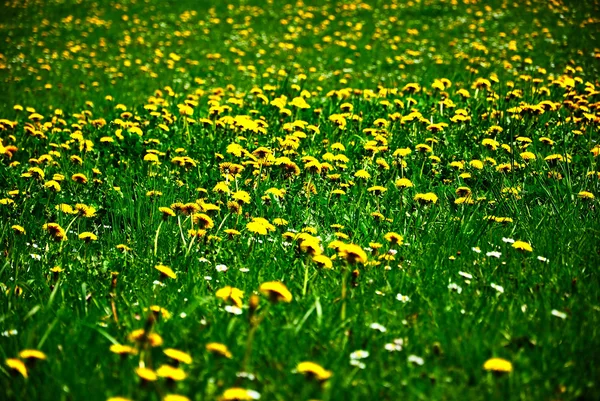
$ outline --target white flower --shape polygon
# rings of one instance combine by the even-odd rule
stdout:
[[[350,363],[353,366],[355,366],[361,369],[365,369],[366,368],[366,364],[365,364],[359,360],[351,360]]]
[[[236,372],[236,377],[243,378],[247,379],[251,381],[255,380],[255,376],[253,374],[246,372],[238,372],[237,374]]]
[[[249,272],[250,270],[247,268],[239,268],[239,271],[245,273]]]
[[[456,291],[459,295],[462,291],[462,288],[455,283],[451,283],[448,285],[448,289],[454,291]]]
[[[503,236],[502,241],[506,243],[511,243],[511,244],[515,242],[515,240],[511,238],[508,238],[504,237]]]
[[[35,254],[30,254],[30,256],[34,259],[39,261],[40,259],[41,261],[41,255]]]
[[[181,317],[182,319],[187,317],[187,314],[184,312],[183,311],[180,315],[180,319]]]
[[[495,251],[491,251],[486,253],[486,256],[490,257],[501,258],[499,257],[503,254],[501,252]]]
[[[228,269],[229,268],[225,265],[223,264],[219,264],[215,266],[215,267],[218,272],[226,272]]]
[[[398,301],[400,301],[404,303],[410,302],[410,298],[408,296],[398,293],[396,297]]]
[[[396,339],[391,343],[386,343],[384,347],[387,351],[391,352],[400,351],[403,349],[403,345],[404,343],[403,339],[399,338],[400,339]]]
[[[477,253],[481,253],[481,249],[478,247],[473,247],[472,250]]]
[[[395,249],[389,249],[387,253],[391,255],[395,255],[397,254],[397,250]]]
[[[469,280],[473,278],[474,277],[470,274],[465,272],[459,271],[458,274],[463,277],[469,279]]]
[[[204,279],[207,281],[211,281],[212,279],[212,277],[210,276],[204,276]]]
[[[158,286],[163,286],[163,287],[166,285],[158,280],[155,280],[153,283],[153,285]]]
[[[424,359],[415,355],[411,355],[409,356],[408,357],[408,362],[414,363],[415,364],[421,366],[424,364]]]
[[[387,331],[387,329],[382,325],[378,323],[372,323],[370,326],[371,329],[377,330],[383,333]]]
[[[567,314],[563,312],[559,311],[555,309],[554,308],[551,312],[552,315],[562,319],[566,319],[567,318]]]
[[[255,400],[257,400],[261,398],[260,393],[257,392],[253,390],[246,390],[246,394],[251,398]]]
[[[489,285],[497,291],[501,293],[504,293],[504,288],[501,286],[494,283],[493,283]]]
[[[364,350],[358,350],[356,351],[355,351],[350,354],[350,359],[353,360],[357,360],[364,359],[368,358],[370,354],[368,351]]]
[[[243,313],[242,309],[236,306],[230,305],[228,305],[224,308],[226,312],[236,315],[240,315]]]
[[[542,256],[537,256],[537,259],[542,262],[549,262],[549,259],[546,258]]]
[[[209,260],[204,257],[200,257],[202,258],[199,258],[199,262],[206,263],[210,263]]]

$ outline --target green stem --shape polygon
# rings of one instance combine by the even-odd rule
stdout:
[[[154,256],[158,255],[157,254],[157,248],[159,235],[161,227],[164,221],[165,220],[162,220],[159,225],[156,232],[154,242]]]

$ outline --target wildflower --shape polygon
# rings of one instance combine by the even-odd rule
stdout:
[[[96,214],[96,208],[92,206],[89,206],[81,203],[77,203],[73,209],[74,213],[73,214],[77,213],[81,216],[86,217],[94,217]]]
[[[249,401],[256,400],[260,399],[260,395],[258,392],[241,388],[231,388],[226,390],[218,400],[221,401]]]
[[[409,188],[414,186],[412,182],[409,179],[405,178],[401,178],[397,180],[396,179],[395,186],[399,189]]]
[[[19,373],[26,379],[28,378],[28,373],[27,369],[25,365],[21,360],[13,358],[8,358],[5,362],[8,367],[13,370]]]
[[[163,351],[165,355],[172,359],[173,360],[177,363],[181,363],[190,364],[192,363],[192,358],[189,354],[179,350],[171,348],[168,348]]]
[[[279,301],[288,303],[292,301],[292,295],[284,284],[280,282],[275,281],[271,282],[268,282],[261,284],[259,289],[261,293],[269,297],[271,301],[275,303]]]
[[[400,351],[403,349],[404,341],[403,339],[396,339],[391,343],[389,343],[385,344],[384,348],[388,351],[392,352],[396,351]]]
[[[72,180],[76,182],[82,184],[86,184],[88,181],[88,179],[84,174],[78,173],[71,176]]]
[[[387,330],[384,326],[378,323],[372,323],[369,327],[372,329],[376,330],[382,333],[386,332]]]
[[[227,346],[225,344],[214,342],[206,344],[206,350],[211,353],[219,355],[228,359],[232,359],[232,354],[229,350]]]
[[[162,276],[167,277],[174,279],[176,278],[176,275],[170,267],[160,264],[153,267],[160,272]]]
[[[162,401],[189,401],[191,400],[187,397],[182,395],[172,394],[168,394],[163,397]]]
[[[59,224],[55,223],[48,223],[43,225],[43,229],[47,231],[56,241],[62,241],[67,239],[66,233],[65,231]]]
[[[331,269],[332,267],[332,262],[330,258],[325,255],[320,254],[322,255],[314,255],[312,259],[319,267],[327,269]]]
[[[385,234],[384,238],[389,242],[394,245],[402,245],[403,241],[403,236],[394,232],[390,232],[386,234]]]
[[[551,312],[552,315],[559,318],[564,320],[565,319],[567,318],[567,314],[563,312],[559,311],[555,309],[554,308]]]
[[[332,372],[324,369],[323,367],[315,363],[311,362],[300,362],[296,368],[297,372],[303,374],[309,378],[314,378],[319,381],[324,381],[328,379],[332,376]]]
[[[500,373],[508,373],[512,372],[513,368],[512,363],[504,359],[500,358],[491,358],[484,363],[483,367],[486,371],[490,371]]]
[[[532,247],[529,243],[522,241],[518,240],[520,241],[515,241],[511,246],[516,249],[525,252],[531,252],[533,251]]]
[[[181,381],[186,378],[186,374],[182,369],[178,368],[168,365],[162,365],[157,369],[156,374],[157,376],[169,379],[175,381]]]
[[[586,191],[581,191],[578,193],[578,197],[579,199],[588,200],[593,200],[594,198],[594,197],[593,193]]]
[[[20,358],[26,360],[46,360],[47,358],[45,354],[41,351],[32,349],[25,349],[20,352],[19,355]]]
[[[11,227],[15,234],[19,235],[23,235],[26,234],[26,231],[22,226],[18,225],[12,225]]]
[[[163,219],[167,219],[169,217],[173,217],[176,215],[174,211],[171,208],[167,207],[159,207],[159,211],[163,214]]]
[[[152,370],[148,368],[142,367],[137,367],[135,371],[136,373],[143,381],[148,382],[153,382],[157,380],[158,378],[157,374]]]
[[[353,244],[341,244],[339,248],[338,247],[338,252],[339,256],[346,260],[349,264],[357,264],[355,263],[365,264],[367,261],[367,256],[364,250],[360,246]]]
[[[387,190],[388,189],[382,186],[375,186],[368,188],[367,191],[376,194],[374,195],[379,195],[386,192]]]
[[[80,239],[87,243],[98,240],[97,239],[97,236],[94,234],[90,232],[84,232],[80,234],[79,235],[79,239]]]
[[[192,217],[194,224],[196,224],[203,229],[207,229],[212,228],[214,227],[214,223],[212,219],[207,215],[203,213],[199,213],[197,214],[193,214]]]
[[[354,177],[359,178],[366,180],[370,179],[371,177],[371,176],[367,171],[360,169],[362,170],[358,170],[354,175]]]
[[[215,293],[216,297],[221,299],[226,302],[230,301],[236,306],[241,309],[242,305],[242,299],[244,295],[244,292],[236,288],[229,286],[220,289]]]
[[[133,355],[137,354],[137,349],[133,347],[126,345],[114,344],[109,347],[110,352],[121,355]]]
[[[414,355],[409,355],[407,359],[409,363],[412,363],[416,365],[422,366],[424,363],[424,359],[418,356]]]
[[[410,302],[410,298],[408,296],[398,293],[396,297],[397,300],[403,303],[405,303]]]
[[[438,198],[434,193],[430,192],[429,193],[421,194],[422,193],[417,194],[414,198],[414,200],[422,204],[433,204],[437,203],[438,199]]]

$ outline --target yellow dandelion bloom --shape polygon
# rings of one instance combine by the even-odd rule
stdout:
[[[328,379],[332,376],[332,372],[325,369],[319,365],[315,363],[311,362],[302,362],[297,365],[296,370],[300,373],[310,378],[314,378],[320,381],[323,381]]]
[[[8,367],[13,370],[21,374],[24,378],[28,379],[28,372],[26,367],[24,363],[20,359],[10,358],[5,360],[5,362]]]
[[[216,291],[216,297],[221,299],[226,302],[230,301],[236,306],[240,308],[242,307],[242,301],[244,294],[244,292],[236,288],[230,286],[226,286]]]
[[[207,351],[224,357],[230,359],[232,358],[232,354],[229,350],[228,348],[225,344],[214,342],[210,343],[209,342],[206,346]]]
[[[176,275],[170,267],[160,264],[153,267],[160,272],[162,276],[167,277],[174,279],[176,279]]]
[[[578,198],[586,200],[593,200],[595,197],[593,193],[586,191],[580,191],[578,194]]]
[[[151,382],[156,381],[158,378],[157,373],[152,370],[148,368],[142,367],[138,367],[135,371],[138,376],[144,381]]]
[[[165,355],[174,360],[181,363],[190,364],[192,363],[192,358],[189,354],[182,351],[171,348],[168,348],[163,351]]]
[[[367,256],[364,250],[360,246],[353,244],[342,244],[338,247],[338,253],[341,258],[345,259],[348,263],[353,264],[359,263],[364,265],[367,261]],[[328,245],[331,247],[332,244]]]
[[[270,282],[266,282],[260,285],[259,291],[267,296],[274,302],[282,301],[288,303],[292,301],[292,295],[285,285],[283,283],[275,281]]]
[[[157,369],[156,374],[157,376],[169,379],[175,381],[182,381],[187,377],[185,373],[182,369],[178,368],[168,365],[162,365]]]
[[[508,373],[512,372],[513,368],[512,363],[504,359],[500,358],[491,358],[484,363],[483,368],[488,371],[498,372],[503,373]]]
[[[94,234],[90,232],[84,232],[80,234],[79,235],[79,239],[80,239],[86,242],[90,242],[95,241],[97,240],[97,236]]]
[[[315,262],[319,267],[327,269],[331,269],[332,267],[332,262],[330,258],[325,255],[321,254],[320,255],[316,255],[312,257],[313,262]]]
[[[22,350],[19,354],[19,358],[27,360],[28,359],[42,360],[46,360],[47,356],[42,351],[31,349],[24,349],[26,350]]]
[[[512,245],[512,247],[518,250],[526,252],[532,252],[533,250],[532,246],[528,243],[523,241],[518,240],[520,241],[515,241]]]

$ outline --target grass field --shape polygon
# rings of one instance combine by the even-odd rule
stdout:
[[[139,1],[5,0],[0,7],[0,395],[2,400],[465,400],[600,400],[600,165],[600,3],[596,1],[310,1]]]

